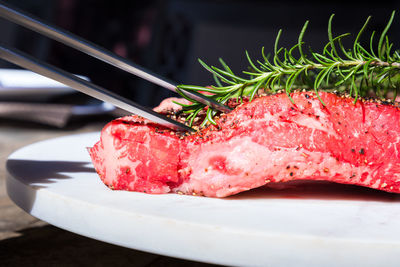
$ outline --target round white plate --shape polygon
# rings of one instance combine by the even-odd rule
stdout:
[[[268,189],[259,189],[223,199],[219,199],[171,194],[161,195],[150,195],[132,192],[113,191],[104,186],[93,169],[86,148],[93,145],[99,138],[99,132],[58,138],[30,145],[13,153],[7,161],[8,176],[7,181],[7,190],[11,199],[28,213],[61,228],[89,237],[125,247],[186,259],[227,265],[266,266],[398,266],[400,251],[400,199],[397,195],[349,186],[326,184],[306,185],[293,189],[280,190]]]
[[[0,69],[0,99],[3,100],[45,100],[57,96],[76,92],[76,90],[70,87],[51,79],[35,73],[31,71],[22,69]],[[88,78],[83,76],[78,77],[88,80]]]
[[[115,110],[115,106],[109,103],[104,102],[100,102],[100,104],[76,105],[78,106],[72,106],[71,114],[75,116],[83,116],[96,115],[105,114],[111,112]]]

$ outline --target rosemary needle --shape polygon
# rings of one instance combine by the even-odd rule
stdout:
[[[230,98],[241,98],[248,95],[251,101],[261,88],[268,93],[275,93],[279,90],[283,90],[293,102],[290,96],[293,88],[300,88],[315,91],[318,97],[319,90],[344,92],[353,96],[356,102],[359,97],[368,96],[372,92],[376,97],[385,98],[390,94],[395,98],[399,89],[400,75],[400,52],[392,51],[393,45],[389,40],[387,33],[394,19],[395,11],[393,11],[389,20],[378,40],[378,48],[374,49],[376,32],[372,32],[369,41],[369,47],[364,47],[359,41],[366,28],[371,17],[367,18],[354,40],[352,49],[346,49],[342,43],[342,39],[350,37],[349,33],[342,34],[334,37],[332,30],[332,25],[334,14],[328,19],[328,42],[321,53],[313,52],[310,47],[310,52],[306,54],[303,38],[308,26],[309,20],[304,24],[299,35],[298,42],[289,49],[277,46],[283,30],[279,30],[275,41],[274,52],[271,60],[264,52],[262,47],[262,60],[253,61],[246,50],[246,56],[250,66],[249,70],[241,72],[248,77],[236,75],[221,58],[220,60],[222,68],[208,65],[199,59],[200,64],[211,73],[216,81],[216,85],[208,87],[189,85],[179,85],[178,88],[205,94],[212,94],[213,99],[223,104]],[[184,111],[189,114],[187,118],[191,123],[206,106],[192,99],[188,99],[193,103],[188,105],[182,105]],[[202,124],[215,123],[213,118],[218,112],[208,107],[206,116]]]

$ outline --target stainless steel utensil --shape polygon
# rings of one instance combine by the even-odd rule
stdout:
[[[112,104],[123,109],[162,125],[178,130],[193,130],[190,128],[183,124],[177,122],[152,110],[139,105],[134,102],[94,84],[77,76],[33,58],[17,50],[0,46],[0,58],[37,73],[60,82],[90,96]]]
[[[176,84],[135,64],[104,49],[90,42],[61,29],[37,19],[30,15],[11,7],[0,1],[0,16],[8,20],[37,32],[103,61],[114,66],[172,91],[177,92]],[[168,127],[181,130],[191,130],[191,128],[170,119],[107,90],[75,76],[65,71],[35,59],[17,50],[5,47],[0,47],[0,57],[15,64],[38,73],[44,76],[54,79],[88,95],[113,104],[118,107]],[[231,112],[230,108],[203,95],[195,92],[184,91],[183,93],[189,97],[197,101],[223,112]]]

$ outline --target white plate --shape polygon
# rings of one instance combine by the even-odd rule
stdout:
[[[0,100],[16,99],[23,100],[27,99],[32,100],[43,100],[52,97],[69,93],[75,92],[77,91],[63,84],[28,70],[14,69],[0,69]],[[87,80],[88,78],[82,76],[78,76]]]
[[[170,194],[162,195],[150,195],[132,192],[112,191],[102,184],[93,169],[86,148],[93,145],[99,138],[99,132],[53,139],[27,146],[12,154],[7,162],[9,174],[7,181],[8,194],[15,203],[34,216],[67,230],[96,239],[130,248],[192,260],[229,265],[292,266],[398,266],[400,251],[400,198],[396,195],[346,186],[332,186],[303,187],[302,191],[260,189],[224,199],[218,199]]]
[[[111,112],[115,110],[115,106],[109,103],[104,102],[100,102],[100,104],[76,105],[78,106],[72,106],[71,114],[75,116],[83,116],[96,115],[105,114]]]

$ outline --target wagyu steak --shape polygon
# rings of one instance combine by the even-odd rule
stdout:
[[[222,115],[216,120],[217,126],[212,125],[193,134],[183,134],[167,129],[136,116],[129,116],[114,120],[105,126],[101,134],[101,140],[89,150],[94,166],[103,182],[112,189],[135,191],[156,194],[169,192],[217,197],[223,197],[268,184],[296,180],[324,180],[338,183],[359,185],[386,191],[400,193],[400,110],[398,104],[383,102],[376,100],[360,100],[355,103],[353,98],[321,92],[320,95],[326,105],[325,108],[314,94],[309,92],[296,92],[291,95],[295,103],[293,105],[285,94],[267,95],[237,106],[231,113]]]

